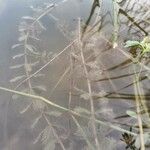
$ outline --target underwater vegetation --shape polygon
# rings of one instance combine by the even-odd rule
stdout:
[[[10,68],[14,75],[10,80],[11,88],[0,86],[1,91],[11,94],[11,98],[7,104],[8,109],[13,101],[16,112],[29,124],[31,133],[33,133],[32,144],[36,145],[40,145],[39,149],[48,150],[121,150],[125,149],[132,150],[150,150],[150,86],[149,82],[150,78],[150,27],[149,29],[150,21],[149,1],[135,0],[110,0],[112,1],[93,0],[87,18],[78,17],[74,19],[75,29],[71,32],[69,26],[67,29],[65,23],[59,19],[58,11],[70,2],[67,0],[53,2],[45,2],[30,6],[31,14],[27,16],[22,16],[18,28],[18,42],[12,46],[12,62]],[[49,44],[49,27],[52,20],[55,24],[58,32],[62,35],[66,42],[64,47],[59,50],[53,51]],[[105,9],[108,4],[111,6],[109,10]],[[58,46],[60,41],[55,41]]]

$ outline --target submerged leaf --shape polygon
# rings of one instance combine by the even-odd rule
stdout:
[[[35,51],[36,48],[34,46],[27,44],[26,47],[30,52],[34,54],[38,54],[39,53]]]
[[[130,116],[130,117],[137,118],[137,114],[133,111],[128,110],[127,109],[126,114]]]
[[[21,95],[16,94],[15,93],[12,97],[13,100],[17,100],[20,96]]]
[[[20,65],[11,66],[10,69],[18,69],[24,66],[24,64],[18,64]]]
[[[46,144],[45,145],[44,150],[55,150],[55,147],[56,141],[57,140],[53,139],[51,140]]]
[[[55,137],[53,134],[52,127],[50,125],[48,126],[44,129],[41,139],[41,140],[43,144],[46,144],[52,140],[56,138]]]
[[[20,75],[22,76],[18,76],[10,80],[10,82],[14,83],[12,82],[18,82],[16,81],[20,80],[26,76],[24,75]]]
[[[45,77],[45,74],[35,74],[34,77]]]
[[[32,68],[30,64],[25,64],[25,69],[29,72],[33,71],[32,70]]]
[[[15,49],[17,47],[21,46],[23,44],[16,44],[14,45],[10,48]]]
[[[26,40],[27,36],[25,35],[21,35],[23,36],[19,37],[18,41],[21,41],[19,42]]]
[[[14,56],[13,55],[13,59],[19,58],[25,55],[24,53],[19,53],[21,54],[18,54]]]
[[[35,89],[42,91],[47,91],[46,87],[41,85],[37,86],[32,88]]]
[[[81,94],[80,97],[80,98],[84,98],[82,99],[86,100],[90,99],[90,97],[89,93],[83,93],[85,94]]]
[[[30,107],[32,103],[31,103],[25,107],[22,111],[20,111],[21,114],[25,113]]]
[[[33,67],[38,65],[40,61],[37,61],[29,64]]]
[[[38,123],[41,118],[41,115],[37,117],[34,121],[31,127],[32,129],[35,128],[36,124]]]
[[[41,101],[37,100],[34,100],[33,102],[33,106],[34,110],[43,110],[45,107],[45,103]]]
[[[30,16],[24,16],[21,18],[29,20],[34,20],[36,19]]]
[[[140,42],[136,41],[127,41],[125,47],[131,47],[140,45]]]
[[[147,133],[146,132],[143,136],[144,140],[145,147],[146,146],[150,145],[150,135]],[[141,146],[140,135],[138,135],[135,142],[135,147],[138,149],[140,149]]]
[[[51,116],[58,117],[59,117],[63,114],[61,112],[57,111],[49,111],[51,112],[46,112],[46,114]]]
[[[42,22],[38,20],[38,23],[40,27],[44,30],[46,30],[46,29],[42,23],[40,23]]]
[[[92,113],[88,110],[82,107],[76,107],[74,110],[75,112],[83,114],[88,114],[88,115]]]

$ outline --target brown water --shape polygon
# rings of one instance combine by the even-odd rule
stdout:
[[[98,114],[97,118],[104,121],[113,122],[120,122],[121,121],[114,118],[122,115],[126,115],[126,110],[134,107],[134,91],[133,76],[134,78],[133,62],[122,53],[122,49],[128,52],[128,49],[124,49],[124,41],[134,39],[141,40],[146,34],[150,32],[149,22],[144,21],[145,18],[149,20],[149,15],[142,19],[141,19],[148,10],[146,6],[150,5],[148,1],[124,1],[119,5],[126,11],[119,14],[120,24],[117,42],[119,46],[115,50],[112,46],[113,38],[113,6],[110,0],[102,2],[101,11],[99,14],[99,7],[94,5],[94,1],[82,0],[74,0],[64,1],[59,0],[51,2],[58,4],[51,12],[51,15],[44,16],[41,20],[46,29],[40,35],[40,41],[34,43],[40,52],[46,51],[46,53],[50,52],[54,55],[58,53],[73,40],[76,36],[78,28],[78,18],[81,18],[81,23],[83,27],[83,42],[85,42],[85,51],[88,46],[89,51],[85,53],[87,59],[90,56],[89,62],[96,62],[96,68],[88,67],[89,76],[93,93],[103,94],[105,92],[107,96],[102,96],[102,98],[95,98],[94,102],[95,108]],[[40,72],[45,74],[44,78],[34,79],[30,82],[35,85],[45,85],[47,89],[47,93],[36,89],[35,94],[42,96],[66,108],[70,107],[72,109],[79,106],[90,110],[90,104],[88,100],[84,100],[86,95],[87,85],[83,69],[78,61],[75,60],[74,65],[76,66],[70,73],[70,69],[64,76],[64,74],[71,65],[70,58],[70,51],[79,53],[76,44],[66,51]],[[48,125],[43,116],[34,129],[30,129],[34,120],[41,114],[41,110],[36,110],[32,107],[22,114],[18,113],[31,102],[27,99],[21,97],[16,100],[12,100],[12,94],[0,92],[0,136],[0,148],[3,150],[40,150],[45,148],[44,144],[39,140],[35,145],[33,142],[41,131]],[[24,59],[14,60],[11,58],[18,53],[18,50],[11,50],[12,45],[16,44],[19,36],[18,28],[23,16],[34,15],[30,8],[31,4],[35,7],[44,6],[44,2],[39,0],[18,1],[14,0],[0,0],[0,7],[1,8],[0,15],[0,85],[9,88],[14,89],[21,81],[14,83],[9,82],[12,78],[23,73],[24,70],[17,71],[10,69],[10,66],[24,62]],[[63,143],[65,147],[71,150],[90,149],[85,147],[85,140],[75,133],[77,128],[74,122],[68,113],[64,113],[59,117],[52,117],[50,121]],[[125,149],[125,144],[120,141],[122,132],[98,125],[101,130],[97,130],[102,150],[117,149]],[[141,77],[141,81],[143,92],[148,103],[149,100],[149,80],[144,76],[148,73],[144,68]],[[92,139],[91,127],[90,122],[87,126],[87,121],[78,117],[80,125],[86,127],[90,127],[86,131],[92,143],[94,143]],[[33,68],[31,74],[35,72],[51,59],[44,57],[37,66]],[[130,123],[130,118],[120,119],[123,124]],[[28,84],[23,83],[17,90],[23,90]],[[72,99],[69,106],[69,97],[70,87],[72,92]],[[98,14],[103,17],[97,24],[96,20]],[[55,149],[59,150],[63,148],[56,142]],[[50,107],[50,110],[59,111],[55,107]],[[128,17],[128,14],[133,17],[134,21]],[[62,78],[57,87],[55,87],[58,81]],[[141,67],[137,65],[137,73]],[[123,126],[125,129],[129,130],[129,127]],[[49,149],[52,150],[53,143]],[[36,58],[29,58],[30,61]],[[48,111],[45,107],[43,111]],[[92,27],[96,22],[95,28]],[[139,6],[142,4],[141,9]],[[145,65],[149,66],[149,63]]]

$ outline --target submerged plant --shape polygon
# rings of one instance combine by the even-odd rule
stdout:
[[[143,134],[139,133],[135,136],[131,135],[126,133],[122,134],[122,138],[121,140],[125,142],[127,146],[126,145],[127,150],[129,148],[132,150],[139,150],[141,148],[143,149],[143,147],[140,146],[142,145],[141,142],[141,136],[142,136],[144,144],[144,148],[148,147],[150,146],[150,135],[149,128],[150,123],[149,116],[146,114],[144,113],[143,115],[143,112],[137,113],[133,111],[129,110],[126,111],[127,114],[134,123],[134,121],[137,122],[133,124],[131,128],[130,126],[130,131],[132,131],[132,129],[137,130],[139,130],[140,127],[138,121],[138,117],[140,116],[142,122],[141,123],[142,127],[141,125],[143,132]]]
[[[12,58],[16,61],[17,65],[9,67],[16,70],[22,69],[23,74],[17,73],[16,77],[10,80],[11,83],[17,83],[15,90],[12,90],[0,87],[0,89],[15,94],[12,98],[19,98],[26,97],[30,99],[29,104],[21,112],[23,113],[29,111],[29,108],[33,108],[36,115],[31,126],[35,131],[39,124],[40,128],[34,142],[34,143],[41,142],[45,150],[53,150],[57,149],[70,150],[76,149],[74,145],[79,146],[79,140],[84,145],[79,149],[94,150],[117,150],[117,142],[114,137],[110,137],[114,130],[122,132],[122,141],[127,145],[125,149],[137,150],[140,146],[136,144],[139,142],[139,132],[136,130],[125,130],[121,124],[114,122],[113,118],[116,114],[115,110],[110,105],[110,98],[115,100],[120,99],[129,99],[129,97],[133,100],[136,96],[132,94],[118,93],[120,91],[133,85],[143,80],[133,81],[128,85],[118,90],[114,85],[113,80],[124,79],[142,71],[131,72],[133,73],[113,76],[111,71],[130,64],[133,60],[121,62],[107,68],[105,65],[105,57],[108,54],[108,49],[110,50],[110,45],[117,46],[119,30],[119,2],[118,0],[114,0],[114,25],[114,39],[113,43],[109,43],[109,48],[104,47],[104,42],[99,36],[90,36],[89,32],[85,32],[88,25],[84,28],[85,30],[82,35],[81,23],[79,18],[78,27],[78,33],[73,41],[68,45],[59,53],[52,57],[50,52],[42,50],[38,47],[40,40],[40,34],[46,30],[41,20],[45,15],[50,14],[50,11],[56,6],[53,4],[44,4],[44,6],[36,8],[31,7],[34,12],[32,16],[23,16],[19,28],[20,36],[16,45],[12,46],[12,48],[20,51]],[[70,89],[69,88],[68,108],[55,103],[51,99],[41,96],[46,91],[46,87],[40,82],[35,83],[46,75],[40,72],[41,70],[49,65],[54,59],[59,57],[62,53],[68,49],[72,51],[67,53],[70,57],[70,63],[67,63],[68,67],[62,75],[50,93],[46,93],[50,98],[53,93],[69,71],[69,79]],[[147,36],[142,42],[136,41],[127,41],[125,47],[135,47],[141,51],[139,52],[143,55],[150,52],[150,43]],[[99,5],[98,0],[95,0],[92,9],[91,14],[87,22],[90,22],[95,9]],[[137,119],[138,112],[136,113],[127,110],[127,114]],[[22,58],[23,64],[16,60]],[[109,87],[105,92],[105,84]],[[40,69],[36,70],[41,64],[43,65]],[[138,128],[136,124],[131,128]],[[138,93],[141,97],[140,101],[144,96]],[[81,76],[77,77],[76,71]],[[60,123],[65,120],[65,124]],[[94,28],[97,26],[94,23]],[[107,41],[106,47],[109,41]],[[74,98],[75,95],[78,98]],[[61,1],[65,2],[66,0]]]
[[[121,141],[125,142],[126,146],[127,144],[126,149],[128,149],[130,148],[132,150],[136,150],[135,144],[135,140],[133,135],[127,133],[123,133],[122,136],[122,137]],[[131,126],[130,131],[132,131],[132,127]]]

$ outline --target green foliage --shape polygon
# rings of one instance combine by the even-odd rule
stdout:
[[[141,42],[137,41],[127,41],[125,45],[125,47],[135,47],[140,49],[141,50],[141,54],[144,55],[145,53],[149,53],[150,51],[150,37],[145,37]]]
[[[136,41],[127,41],[125,47],[129,47],[138,46],[140,45],[140,42]]]
[[[126,111],[127,115],[128,115],[133,118],[137,118],[137,114],[133,111],[128,110]]]

